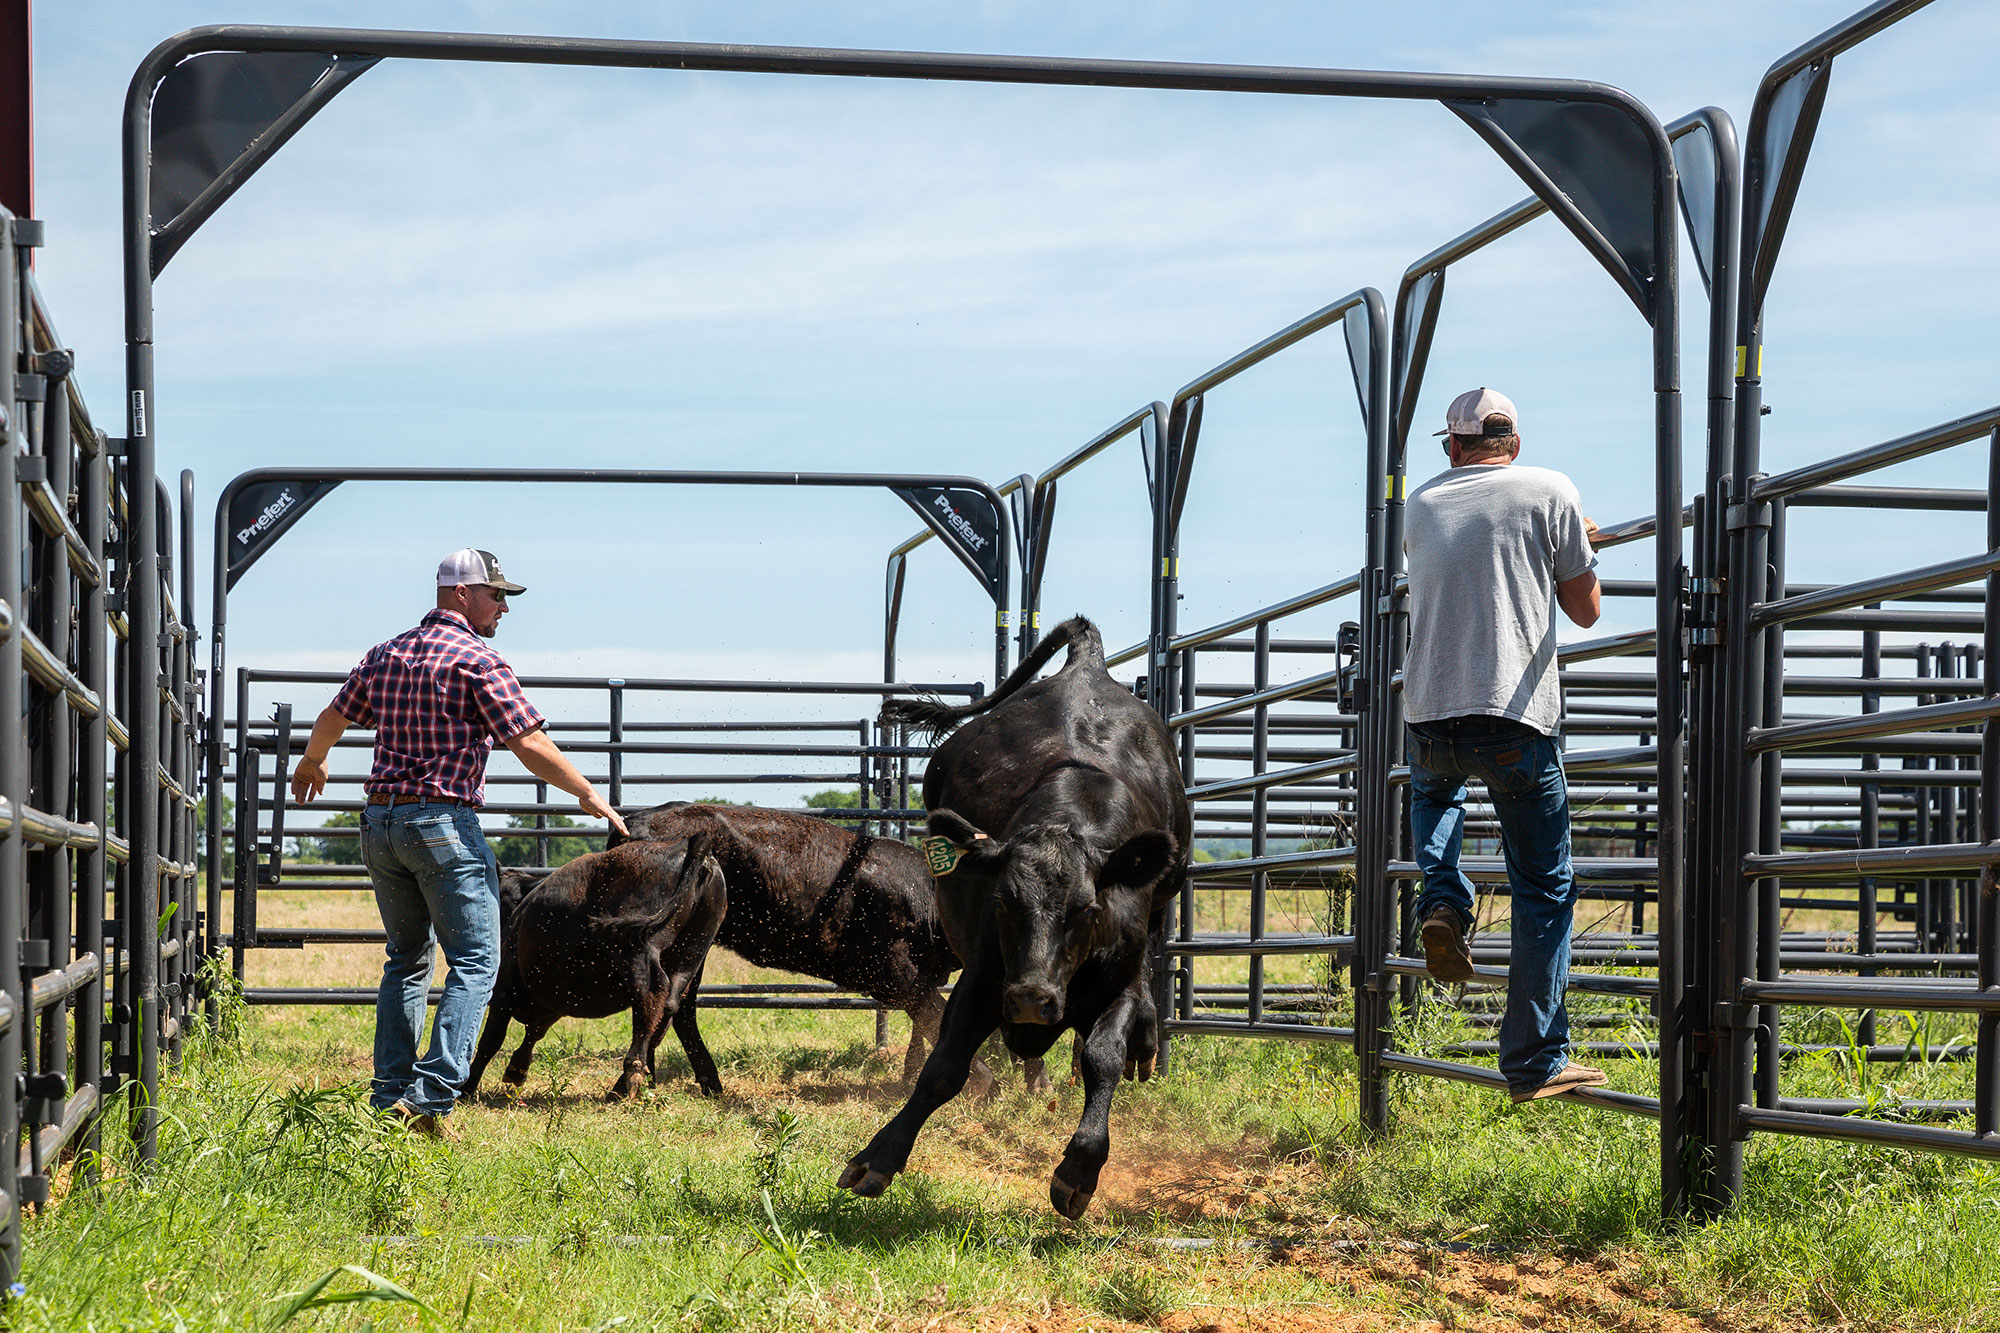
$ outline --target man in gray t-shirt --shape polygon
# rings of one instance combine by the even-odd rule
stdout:
[[[1476,909],[1472,884],[1459,869],[1468,778],[1484,782],[1501,825],[1512,907],[1507,1005],[1499,1035],[1500,1069],[1517,1103],[1605,1083],[1604,1072],[1567,1059],[1568,1023],[1565,999],[1575,899],[1566,786],[1556,743],[1560,715],[1554,611],[1587,628],[1599,618],[1600,594],[1590,542],[1595,531],[1569,478],[1548,469],[1514,466],[1521,446],[1516,408],[1504,395],[1483,387],[1458,396],[1449,408],[1445,444],[1452,466],[1408,496],[1405,522],[1411,638],[1405,661],[1403,703],[1410,736],[1412,834],[1424,885],[1416,910],[1428,971],[1438,980],[1459,983],[1475,975],[1467,939]]]

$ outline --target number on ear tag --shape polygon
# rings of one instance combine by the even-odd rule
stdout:
[[[922,839],[921,844],[930,874],[934,877],[951,874],[966,853],[949,839],[941,836],[929,836]]]

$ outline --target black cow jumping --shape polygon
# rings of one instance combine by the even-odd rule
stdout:
[[[503,1084],[523,1084],[536,1043],[560,1017],[602,1017],[630,1008],[633,1018],[632,1043],[608,1098],[636,1097],[655,1072],[654,1054],[670,1022],[678,1034],[701,1090],[712,1096],[722,1091],[717,1068],[697,1029],[695,1001],[706,957],[725,913],[727,901],[723,872],[702,839],[639,843],[577,857],[543,879],[512,869],[501,874],[501,963],[478,1046],[460,1099],[473,1098],[488,1064],[504,1042],[510,1020],[519,1019],[526,1032],[502,1075]]]
[[[916,1136],[930,1114],[961,1091],[977,1046],[998,1026],[1010,1051],[1040,1058],[1065,1028],[1076,1030],[1086,1099],[1082,1118],[1050,1183],[1051,1204],[1072,1221],[1087,1209],[1109,1150],[1109,1111],[1120,1075],[1150,1077],[1157,1053],[1157,1020],[1144,973],[1149,943],[1184,875],[1192,822],[1171,734],[1158,715],[1110,678],[1096,626],[1079,616],[1056,627],[990,698],[955,708],[934,700],[891,702],[889,716],[942,732],[954,727],[927,765],[924,794],[932,837],[926,840],[946,933],[965,965],[944,1012],[941,1035],[905,1107],[846,1166],[837,1183],[865,1197],[879,1196],[905,1164]],[[1070,651],[1062,670],[1040,682],[1033,676],[1064,646]]]
[[[903,1079],[914,1080],[937,1034],[945,1003],[939,987],[960,964],[939,922],[937,898],[922,852],[899,841],[865,836],[812,816],[752,807],[673,802],[628,816],[629,838],[671,840],[701,836],[725,876],[729,905],[716,941],[754,964],[806,974],[867,995],[884,1007],[907,1010],[913,1026]],[[613,831],[612,846],[624,844]]]

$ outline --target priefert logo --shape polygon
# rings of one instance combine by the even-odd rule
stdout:
[[[237,531],[236,538],[240,544],[247,544],[255,537],[268,530],[280,517],[298,502],[288,486],[268,505],[252,523]]]
[[[944,495],[940,494],[935,499],[936,506],[942,510],[949,525],[974,551],[982,550],[989,539],[975,531],[969,521],[959,514]]]

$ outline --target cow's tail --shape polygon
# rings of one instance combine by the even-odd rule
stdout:
[[[1029,684],[1058,651],[1066,647],[1070,652],[1062,670],[1078,667],[1104,669],[1104,653],[1100,633],[1088,618],[1076,615],[1055,626],[991,695],[962,705],[949,705],[935,695],[891,700],[883,706],[884,720],[906,724],[920,735],[938,739],[968,719],[988,711]]]
[[[710,836],[706,831],[692,834],[686,839],[681,866],[660,910],[642,917],[619,917],[602,920],[598,924],[647,936],[664,926],[683,910],[685,894],[689,892],[708,857]]]

